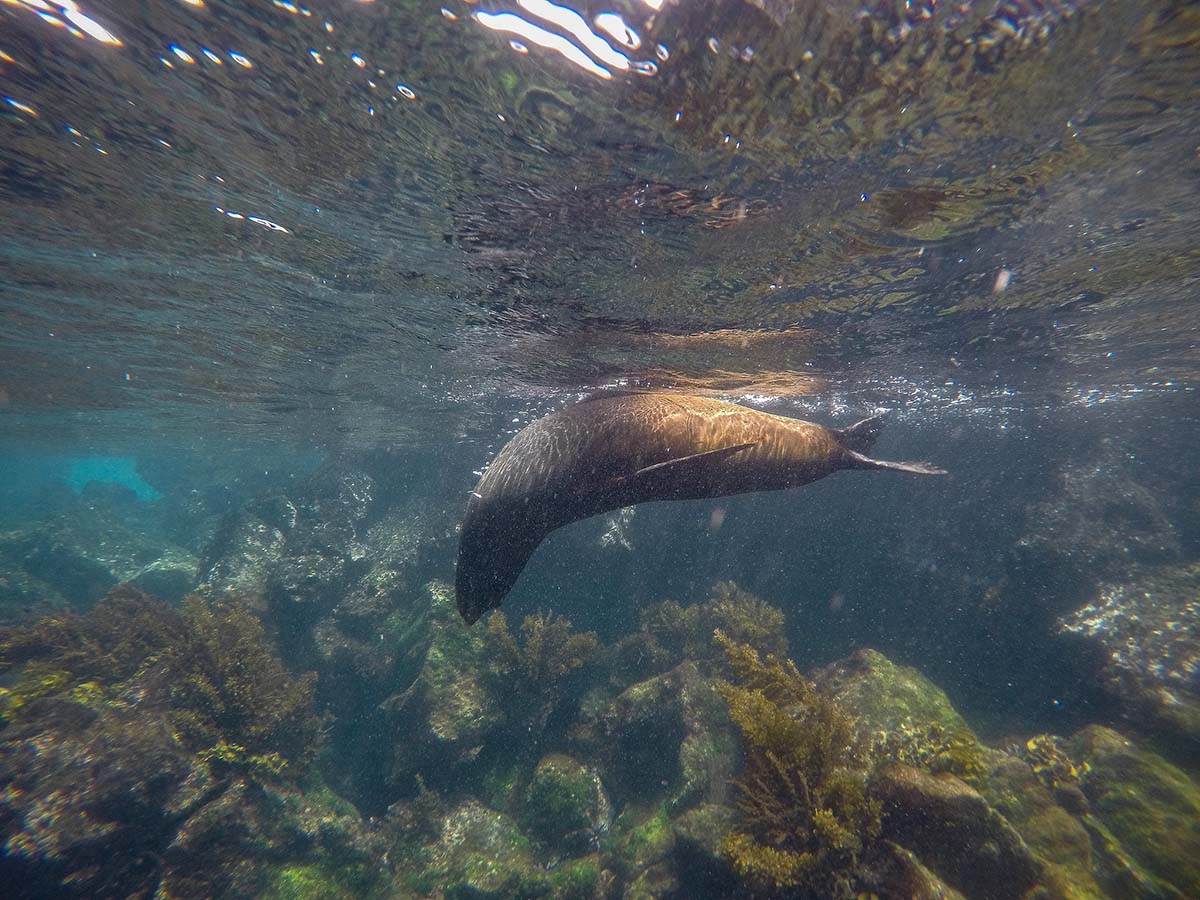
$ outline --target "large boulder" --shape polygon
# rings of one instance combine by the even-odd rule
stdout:
[[[1130,720],[1142,728],[1165,731],[1200,748],[1200,564],[1139,569],[1120,581],[1099,586],[1092,601],[1060,619],[1059,630],[1091,644],[1100,663],[1099,678],[1108,694]]]
[[[482,629],[465,629],[455,607],[452,591],[440,582],[429,585],[429,639],[418,675],[404,690],[385,701],[393,729],[404,738],[396,742],[392,778],[404,788],[409,788],[418,774],[436,783],[451,783],[480,755],[486,737],[504,722],[503,708],[492,692],[486,678],[488,657]]]
[[[1020,898],[1041,879],[1042,866],[1016,830],[973,788],[950,773],[933,774],[899,764],[883,767],[873,778],[871,792],[881,802],[883,835],[909,849],[967,896],[974,898]]]
[[[540,760],[524,792],[521,804],[521,818],[526,824],[531,834],[544,844],[568,855],[587,854],[597,849],[603,836],[608,833],[612,818],[612,808],[602,781],[594,770],[563,754],[548,754]]]
[[[516,900],[547,895],[545,875],[535,860],[530,842],[522,833],[514,820],[473,800],[467,800],[447,812],[438,824],[436,838],[419,853],[420,863],[413,878],[448,897],[481,900]]]
[[[1071,805],[1071,785],[1060,785],[1058,794],[1044,783],[1025,760],[983,745],[940,688],[914,668],[897,664],[874,650],[861,650],[814,673],[814,683],[855,716],[879,757],[918,767],[926,775],[958,778],[976,798],[975,810],[985,821],[1002,822],[1017,834],[1037,861],[1039,885],[1051,896],[1077,900],[1091,900],[1104,896],[1092,873],[1094,862],[1088,832],[1064,805]],[[893,818],[893,841],[917,852],[921,862],[972,897],[964,885],[904,839],[900,820]],[[883,871],[902,872],[906,867],[892,858]]]
[[[92,488],[80,496],[67,499],[65,510],[0,535],[0,619],[16,620],[64,606],[88,608],[115,586],[126,582],[168,600],[176,601],[196,586],[199,561],[190,550],[162,538],[161,518],[156,508],[127,492],[115,494]]]
[[[593,695],[585,705],[571,738],[604,772],[619,800],[643,803],[665,800],[674,812],[701,802],[726,800],[737,757],[737,744],[724,703],[712,678],[705,676],[695,662],[687,661],[664,673],[629,686],[614,698]]]
[[[942,690],[916,669],[895,663],[879,652],[869,649],[862,649],[815,672],[812,678],[818,689],[827,694],[852,713],[864,729],[873,733],[886,732],[905,722],[937,726],[948,731],[965,730],[967,725]]]
[[[1144,896],[1200,897],[1200,787],[1184,771],[1112,730],[1095,724],[1082,729],[1070,741],[1067,748],[1083,772],[1080,782],[1094,816],[1104,828],[1096,832],[1098,840],[1116,842],[1120,870],[1114,879],[1118,883],[1140,885]]]

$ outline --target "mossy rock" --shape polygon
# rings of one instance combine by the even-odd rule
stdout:
[[[555,868],[548,873],[547,880],[551,896],[556,900],[593,900],[601,877],[601,866],[596,856],[589,856],[583,858],[572,860]]]
[[[615,823],[607,848],[626,878],[632,879],[649,867],[664,860],[672,851],[675,839],[674,828],[664,805],[649,811],[627,808]]]
[[[813,675],[814,685],[822,692],[829,695],[858,720],[865,730],[884,733],[905,720],[921,725],[937,725],[948,732],[970,731],[965,721],[953,707],[944,692],[915,668],[896,664],[877,651],[865,649],[820,670]]]
[[[503,721],[501,707],[482,680],[487,654],[481,630],[464,628],[456,610],[452,590],[437,582],[429,585],[429,644],[419,673],[408,689],[385,702],[397,716],[396,729],[407,737],[396,745],[395,773],[397,778],[420,772],[433,781],[455,780],[455,766],[473,761],[481,750],[485,736]]]
[[[1094,814],[1146,872],[1189,897],[1200,895],[1200,789],[1184,772],[1155,754],[1139,747],[1115,731],[1094,724],[1083,729],[1072,738],[1070,748],[1074,758],[1089,767],[1081,782]]]
[[[731,779],[737,758],[736,741],[725,703],[711,678],[704,675],[696,663],[688,660],[673,669],[629,686],[609,702],[592,701],[582,713],[574,733],[576,744],[605,771],[618,804],[655,802],[669,798],[672,813],[714,798]]]
[[[1022,898],[1042,881],[1043,866],[1010,823],[986,801],[984,797],[964,781],[948,773],[935,775],[909,766],[892,764],[881,767],[872,777],[871,793],[882,805],[882,836],[916,853],[921,862],[967,896],[998,900]]]
[[[987,750],[987,774],[973,782],[980,793],[1018,832],[1043,865],[1041,880],[1046,897],[1067,900],[1102,900],[1106,895],[1093,875],[1094,862],[1089,834],[1080,821],[1063,808],[1026,762],[996,750]]]
[[[334,875],[321,866],[297,864],[282,866],[272,872],[268,886],[262,893],[258,895],[258,900],[357,900],[361,895],[343,883]]]
[[[539,762],[526,790],[522,805],[522,818],[532,834],[547,845],[572,853],[586,852],[597,844],[600,835],[607,832],[611,819],[611,806],[600,778],[594,771],[568,756],[561,754],[550,754]]]
[[[425,870],[420,876],[420,881],[439,886],[447,897],[498,900],[512,900],[548,896],[551,891],[545,872],[536,864],[529,841],[510,817],[484,806],[473,800],[468,800],[448,813],[442,820],[438,840],[424,850]]]

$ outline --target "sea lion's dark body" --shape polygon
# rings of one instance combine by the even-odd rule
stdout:
[[[748,492],[778,490],[803,485],[844,468],[884,468],[938,475],[942,471],[922,464],[876,461],[863,456],[879,431],[877,418],[841,431],[708,398],[662,393],[633,393],[606,396],[584,402],[545,417],[524,428],[500,451],[472,493],[461,533],[456,585],[458,609],[469,624],[500,604],[537,546],[554,529],[589,516],[648,501],[708,498]]]

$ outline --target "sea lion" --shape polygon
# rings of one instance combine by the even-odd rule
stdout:
[[[656,392],[634,392],[598,396],[544,417],[521,429],[498,454],[472,492],[461,531],[456,580],[457,605],[468,625],[501,603],[537,546],[554,529],[589,516],[648,501],[711,498],[747,492],[779,490],[810,483],[840,469],[883,469],[922,474],[945,474],[944,470],[922,463],[881,461],[866,457],[880,430],[883,417],[873,417],[841,430],[703,397]]]

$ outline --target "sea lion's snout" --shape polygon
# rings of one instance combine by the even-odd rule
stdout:
[[[473,624],[493,609],[499,608],[504,598],[516,582],[525,564],[542,537],[541,533],[519,536],[513,533],[520,531],[509,523],[507,531],[503,526],[507,521],[486,515],[469,516],[461,531],[459,557],[456,574],[456,603],[461,616],[468,625]]]
[[[456,574],[456,604],[462,618],[468,625],[472,625],[490,610],[499,606],[506,590],[497,585],[488,583],[494,581],[495,570],[487,565],[473,564],[464,565],[460,561]]]
[[[469,626],[478,621],[487,610],[487,607],[476,600],[467,596],[463,591],[457,591],[457,607],[464,622]]]

